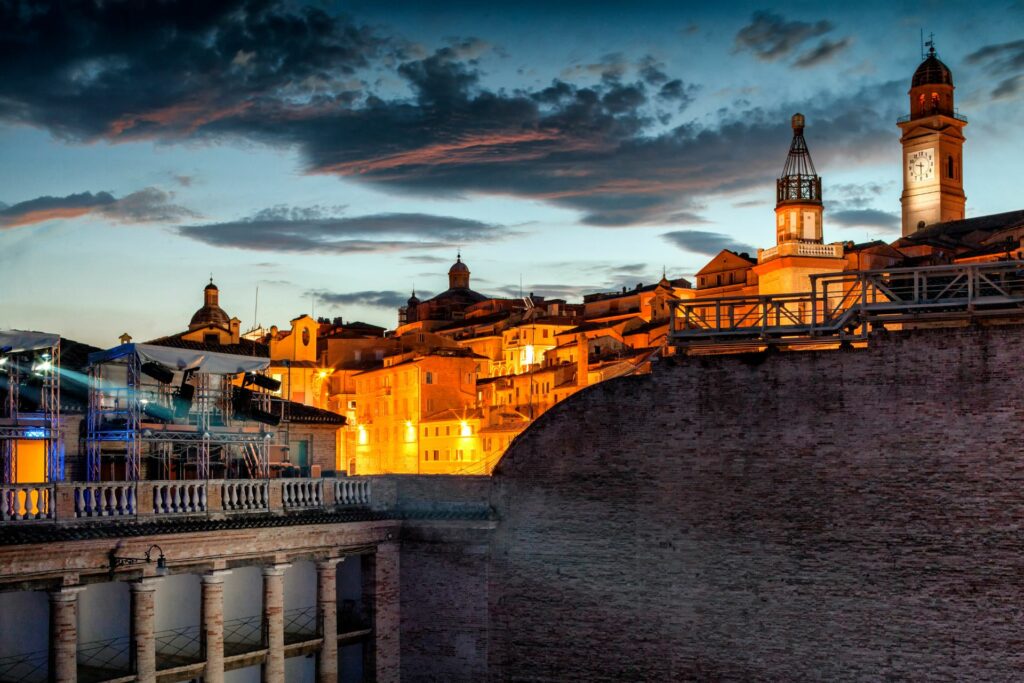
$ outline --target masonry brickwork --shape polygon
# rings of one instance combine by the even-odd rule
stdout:
[[[1023,599],[1018,582],[1024,570],[1024,515],[1023,402],[1024,325],[897,332],[873,338],[864,350],[682,358],[648,375],[614,380],[589,388],[549,411],[513,445],[495,471],[492,501],[498,518],[489,567],[490,680],[1008,680],[1021,677],[1024,655],[1018,646]]]

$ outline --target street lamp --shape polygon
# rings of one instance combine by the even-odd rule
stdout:
[[[154,544],[147,549],[142,557],[136,557],[118,556],[116,547],[109,552],[109,571],[112,577],[118,567],[152,563],[152,551],[157,550],[159,554],[156,560],[156,573],[159,577],[167,575],[168,571],[165,555],[159,545]]]

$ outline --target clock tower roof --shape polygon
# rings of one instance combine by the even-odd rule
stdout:
[[[927,85],[944,85],[953,86],[953,82],[951,70],[941,61],[937,57],[934,45],[930,45],[928,55],[918,67],[915,72],[912,79],[912,88]]]

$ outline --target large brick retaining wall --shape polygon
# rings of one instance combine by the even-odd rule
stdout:
[[[867,350],[704,357],[662,363],[653,375],[614,380],[589,388],[551,410],[508,451],[495,473],[491,500],[499,520],[491,542],[489,674],[492,680],[1012,680],[1024,676],[1024,428],[1024,326],[905,331],[874,339]]]

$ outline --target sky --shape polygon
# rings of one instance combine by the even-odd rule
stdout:
[[[826,242],[898,238],[901,156],[896,118],[906,113],[910,79],[921,58],[921,33],[933,36],[938,55],[953,71],[958,111],[967,116],[964,174],[968,217],[1020,209],[1024,140],[1024,2],[693,3],[687,2],[301,2],[274,0],[147,2],[104,0],[49,3],[0,1],[0,328],[40,329],[108,348],[126,331],[139,341],[185,330],[211,275],[220,289],[222,307],[249,327],[286,324],[303,313],[396,326],[396,309],[414,289],[422,300],[447,288],[447,271],[459,250],[472,271],[472,288],[495,297],[530,293],[579,301],[582,294],[653,282],[662,275],[691,278],[722,247],[753,253],[774,243],[774,181],[787,157],[793,112],[807,116],[806,139],[824,187]]]

